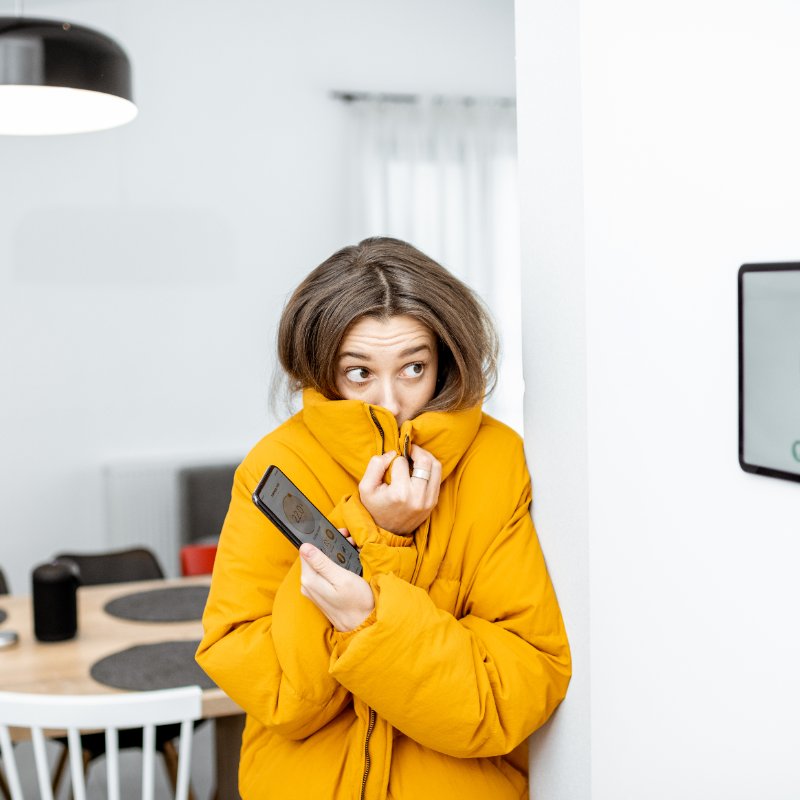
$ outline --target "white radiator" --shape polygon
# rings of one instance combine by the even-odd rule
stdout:
[[[106,465],[104,469],[105,497],[107,525],[107,547],[114,550],[142,546],[152,549],[169,577],[180,575],[179,558],[180,539],[179,528],[178,470],[184,463],[166,461],[136,462],[131,461]]]

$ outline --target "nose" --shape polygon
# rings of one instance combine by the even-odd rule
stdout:
[[[392,413],[393,416],[397,417],[401,409],[398,394],[392,380],[388,380],[380,383],[379,392],[378,405],[382,406]]]

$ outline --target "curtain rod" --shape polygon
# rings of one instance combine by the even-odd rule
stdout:
[[[430,100],[433,104],[442,103],[454,103],[469,106],[484,103],[505,106],[516,106],[516,99],[512,97],[491,97],[435,95],[425,95],[405,93],[379,93],[356,91],[343,91],[335,90],[331,92],[331,97],[344,103],[367,102],[379,102],[405,104],[415,104]]]

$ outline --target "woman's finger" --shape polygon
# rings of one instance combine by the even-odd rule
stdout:
[[[413,459],[413,469],[411,473],[412,484],[417,484],[418,495],[426,508],[433,508],[438,497],[439,485],[441,481],[441,463],[430,453],[419,446],[412,444],[410,451]],[[422,476],[414,477],[414,471],[423,470],[427,473],[427,477]]]
[[[351,545],[356,546],[353,537],[349,533],[347,528],[342,527],[337,529],[346,539]]]
[[[368,463],[364,474],[359,485],[362,490],[373,491],[382,485],[385,473],[396,454],[392,452],[389,452],[379,456],[373,456]]]
[[[300,592],[304,596],[310,599],[318,605],[317,599],[318,597],[317,584],[325,582],[305,560],[301,558]]]
[[[397,457],[393,462],[391,466],[391,486],[397,490],[403,490],[409,488],[410,476],[409,465],[405,458]]]
[[[320,550],[314,546],[308,543],[303,543],[300,548],[300,553],[303,563],[308,565],[313,571],[332,586],[336,586],[339,582],[337,572],[340,568],[336,565]]]
[[[437,504],[440,490],[442,475],[442,466],[441,462],[434,458],[431,468],[431,475],[427,484],[426,501],[427,508],[433,509]]]
[[[420,468],[430,471],[435,460],[434,456],[430,452],[415,444],[412,444],[410,448],[410,454],[413,462],[414,468]]]
[[[326,615],[332,598],[335,598],[337,590],[329,581],[308,564],[305,560],[301,559],[301,567],[300,588],[301,594],[309,599],[323,611]]]

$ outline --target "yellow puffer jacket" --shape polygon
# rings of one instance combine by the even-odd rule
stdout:
[[[244,799],[443,800],[527,798],[527,736],[546,721],[565,694],[570,675],[570,655],[563,622],[529,513],[531,490],[520,437],[477,407],[459,412],[426,412],[399,427],[388,410],[357,401],[329,401],[306,389],[303,410],[263,439],[237,469],[230,508],[223,528],[197,658],[204,670],[247,712],[240,767],[240,791]],[[300,590],[298,552],[252,503],[251,495],[269,464],[277,464],[333,523],[348,529],[360,548],[364,574],[375,592],[375,611],[355,632],[339,633]],[[360,501],[357,486],[371,456],[393,449],[402,454],[412,442],[424,447],[444,464],[439,504],[414,536],[402,537],[378,528]]]

